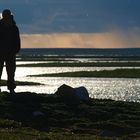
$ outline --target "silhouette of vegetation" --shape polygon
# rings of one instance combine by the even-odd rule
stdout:
[[[109,70],[93,71],[85,71],[69,72],[59,73],[45,74],[35,75],[31,75],[29,76],[44,77],[90,77],[88,78],[97,77],[102,77],[113,78],[111,77],[115,78],[113,77],[120,78],[140,78],[140,69],[118,69],[114,70]]]
[[[25,86],[28,85],[43,85],[41,84],[36,82],[32,82],[22,81],[16,81],[16,85],[24,86],[25,84]],[[1,86],[6,86],[7,85],[7,81],[5,80],[1,80]]]
[[[71,63],[65,62],[53,62],[48,63],[44,63],[28,64],[23,64],[17,66],[19,67],[138,67],[140,66],[140,62],[75,62]]]
[[[61,98],[55,95],[51,95],[30,93],[24,93],[10,94],[5,92],[0,94],[0,139],[5,140],[9,139],[12,140],[44,140],[55,140],[53,139],[62,140],[104,140],[127,139],[136,139],[140,137],[140,103],[126,102],[120,101],[92,99],[88,102],[80,102],[79,106],[73,107],[67,105],[63,102]]]

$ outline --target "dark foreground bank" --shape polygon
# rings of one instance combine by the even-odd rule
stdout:
[[[82,102],[76,106],[72,106],[63,101],[63,99],[55,95],[50,95],[31,93],[22,93],[10,94],[5,92],[0,94],[0,139],[5,140],[55,140],[53,139],[62,140],[96,140],[123,139],[131,140],[140,138],[140,103],[132,103],[119,101],[90,99],[90,101],[86,102]]]

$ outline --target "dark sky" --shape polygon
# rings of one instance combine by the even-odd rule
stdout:
[[[5,8],[10,8],[13,13],[22,33],[40,33],[67,32],[90,33],[107,32],[113,29],[125,30],[138,29],[140,28],[140,20],[139,16],[140,12],[140,0],[21,0],[23,1],[17,0],[0,0],[0,12]]]

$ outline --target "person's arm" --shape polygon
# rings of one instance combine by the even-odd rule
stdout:
[[[20,50],[21,46],[20,35],[18,27],[16,27],[15,38],[16,39],[15,42],[15,50],[16,48],[15,52],[18,53]]]

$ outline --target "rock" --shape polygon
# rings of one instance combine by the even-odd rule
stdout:
[[[87,90],[85,87],[81,86],[82,87],[75,88],[76,94],[80,100],[85,101],[89,101],[90,100],[88,91]]]
[[[85,87],[82,87],[74,88],[64,84],[63,85],[59,87],[55,94],[61,97],[66,104],[69,105],[73,105],[75,106],[79,104],[81,100],[82,101],[87,101],[89,100],[89,96],[88,92]]]
[[[76,92],[75,89],[67,85],[63,84],[63,85],[59,87],[55,94],[61,97],[65,104],[72,106],[75,106],[79,104],[80,103],[80,99],[79,101],[77,94],[76,96]]]
[[[67,96],[65,97],[70,96],[75,96],[75,89],[67,85],[63,84],[63,85],[59,87],[55,94],[61,96]]]

